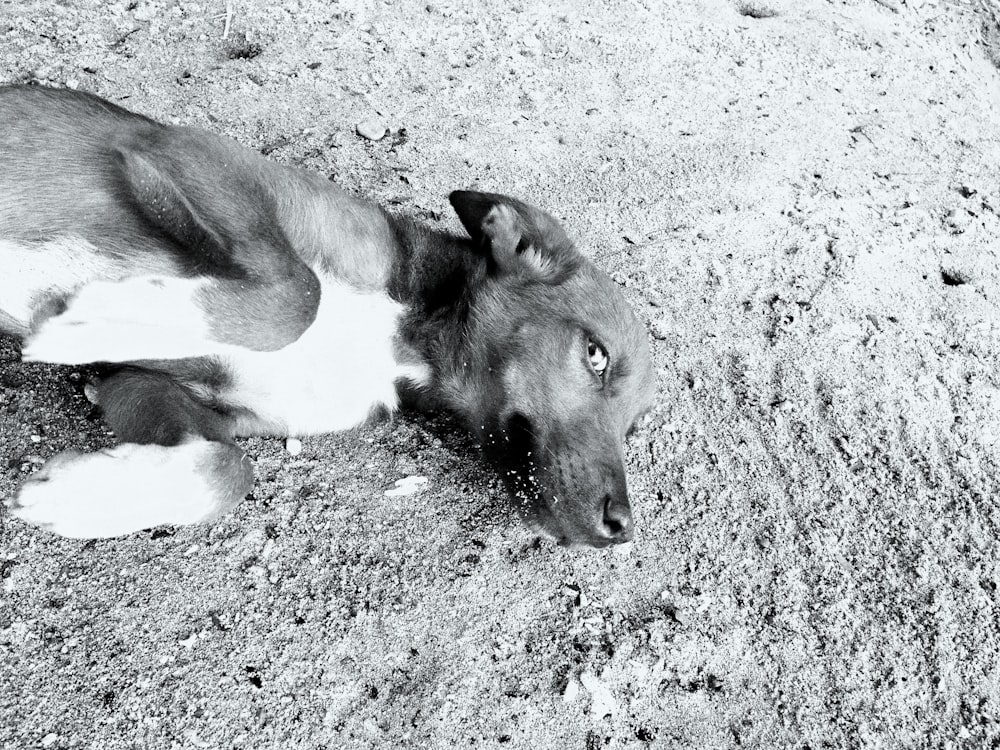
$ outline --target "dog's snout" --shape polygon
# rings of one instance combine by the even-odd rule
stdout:
[[[634,535],[634,521],[627,490],[624,465],[603,456],[615,450],[613,436],[587,425],[577,425],[571,428],[555,424],[525,409],[515,409],[498,417],[490,429],[485,430],[484,447],[499,468],[512,496],[519,501],[518,507],[530,525],[564,545],[602,548],[631,541]]]
[[[604,502],[603,513],[600,529],[601,533],[613,544],[628,542],[633,538],[634,526],[630,504],[627,499],[607,495]]]

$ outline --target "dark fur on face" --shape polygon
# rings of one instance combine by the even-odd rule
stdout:
[[[407,322],[403,334],[423,352],[435,368],[435,393],[427,394],[461,414],[506,484],[518,511],[532,525],[564,543],[600,546],[632,538],[632,520],[626,487],[622,444],[627,431],[652,402],[653,381],[645,332],[613,283],[576,250],[558,223],[549,215],[505,196],[458,192],[451,199],[472,240],[465,249],[408,233],[416,257],[405,266],[412,271],[400,289],[416,297],[440,302],[441,308]],[[607,368],[598,374],[590,360],[589,347],[595,343],[607,357]],[[450,262],[419,263],[418,257],[435,252],[450,257]]]

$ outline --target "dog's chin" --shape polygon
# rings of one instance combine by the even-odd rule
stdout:
[[[545,506],[539,507],[540,501],[527,512],[521,507],[520,514],[522,522],[529,532],[567,549],[577,550],[603,549],[613,545],[612,541],[608,539],[582,538],[569,532],[564,528],[556,517],[552,515]]]

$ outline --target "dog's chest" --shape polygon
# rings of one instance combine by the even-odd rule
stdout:
[[[314,434],[347,429],[361,423],[378,407],[394,408],[399,404],[394,382],[401,377],[420,383],[426,380],[426,367],[397,361],[395,340],[402,306],[380,293],[361,292],[338,282],[324,282],[319,310],[315,321],[296,342],[276,352],[239,352],[219,358],[231,380],[216,396],[223,405],[252,413],[239,420],[239,434]]]

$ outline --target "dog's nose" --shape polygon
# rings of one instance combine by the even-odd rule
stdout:
[[[619,498],[609,495],[605,500],[602,523],[600,529],[609,542],[613,544],[628,542],[633,538],[634,525],[630,505],[627,499]]]

